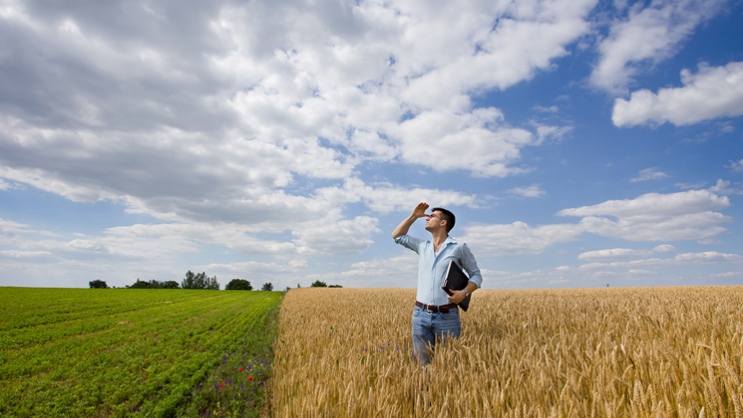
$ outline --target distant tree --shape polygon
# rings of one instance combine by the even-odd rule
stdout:
[[[189,289],[200,288],[202,287],[198,286],[197,280],[195,274],[189,270],[185,275],[185,277],[180,286],[184,289]]]
[[[336,285],[330,285],[327,287],[332,288],[342,288],[342,286],[340,285],[334,284]]]
[[[134,289],[148,289],[153,287],[151,282],[143,281],[139,279],[137,279],[135,283],[127,287]]]
[[[136,288],[159,289],[177,289],[180,287],[178,283],[174,281],[168,281],[162,282],[155,280],[143,281],[139,279],[131,286],[125,286],[128,288]]]
[[[272,283],[268,282],[266,283],[264,283],[261,290],[266,291],[273,291],[273,287]]]
[[[108,288],[108,286],[105,281],[99,280],[95,280],[90,282],[89,283],[89,288]]]
[[[311,284],[311,287],[328,287],[326,283],[318,280]]]
[[[234,279],[229,282],[225,288],[225,290],[253,290],[253,288],[251,284],[248,280],[240,279]]]
[[[184,279],[181,284],[182,289],[196,289],[219,290],[219,286],[216,276],[212,277],[208,277],[205,272],[195,274],[189,270],[186,274]]]

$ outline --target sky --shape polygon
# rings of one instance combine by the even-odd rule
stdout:
[[[739,285],[743,276],[743,0],[599,1],[595,0],[443,1],[438,0],[124,1],[0,1],[0,286],[85,287],[95,279],[120,288],[139,280],[181,281],[189,270],[217,277],[222,287],[237,277],[259,287],[270,282],[275,290],[307,286],[317,280],[346,287],[415,288],[417,255],[393,242],[391,232],[422,201],[452,210],[458,217],[451,236],[471,247],[483,274],[483,289],[576,288],[616,286]],[[430,237],[421,220],[412,225],[411,236]]]

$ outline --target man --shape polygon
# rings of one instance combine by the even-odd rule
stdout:
[[[419,254],[419,259],[417,293],[412,322],[412,336],[415,355],[426,366],[430,361],[428,347],[433,349],[438,341],[447,336],[456,338],[460,335],[461,329],[458,304],[482,285],[482,276],[473,255],[465,243],[459,243],[448,235],[455,223],[454,213],[442,208],[433,208],[430,215],[425,213],[429,206],[426,202],[421,202],[416,206],[411,215],[401,222],[392,233],[395,242],[408,248]],[[469,282],[464,290],[454,291],[450,297],[442,288],[450,261],[454,261],[469,274]],[[417,219],[426,217],[425,229],[431,233],[432,240],[424,240],[407,235],[409,229]]]

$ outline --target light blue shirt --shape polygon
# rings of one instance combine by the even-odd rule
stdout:
[[[469,276],[469,281],[474,282],[480,289],[482,282],[482,277],[476,261],[472,253],[466,244],[458,242],[449,236],[442,245],[438,256],[434,252],[434,246],[432,240],[424,240],[405,234],[396,238],[395,242],[416,252],[419,256],[417,295],[417,300],[422,303],[432,305],[445,305],[450,303],[445,292],[442,288],[450,260],[455,260]]]

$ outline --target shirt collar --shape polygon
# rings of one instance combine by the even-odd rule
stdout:
[[[447,236],[447,239],[442,243],[442,247],[445,247],[449,245],[450,244],[457,244],[457,240],[450,236]],[[428,241],[433,245],[433,241],[431,240]]]

